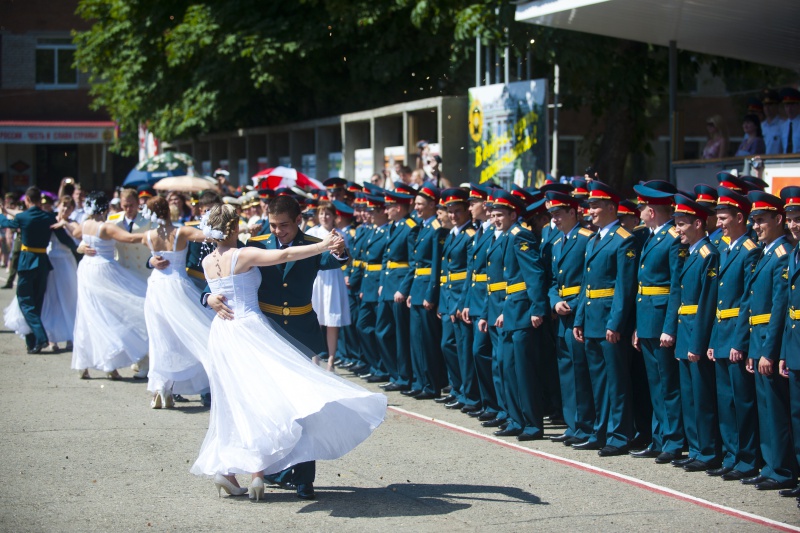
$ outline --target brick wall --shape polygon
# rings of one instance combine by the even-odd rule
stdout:
[[[2,37],[3,43],[0,64],[2,71],[2,89],[32,88],[35,86],[35,63],[36,37],[29,34],[20,35],[5,33]]]

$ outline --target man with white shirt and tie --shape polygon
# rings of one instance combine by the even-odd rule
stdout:
[[[784,153],[788,154],[800,152],[800,91],[793,88],[787,88],[781,91],[781,100],[786,114],[786,118],[782,126],[781,133],[781,142]]]
[[[782,153],[781,133],[784,123],[784,119],[780,116],[779,111],[780,97],[776,91],[767,89],[763,92],[761,100],[765,118],[761,123],[762,133],[766,149],[764,154],[778,154]]]

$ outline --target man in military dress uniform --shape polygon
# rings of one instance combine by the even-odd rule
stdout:
[[[355,373],[368,373],[368,368],[362,346],[360,333],[357,326],[360,304],[359,295],[364,272],[363,267],[363,248],[367,237],[373,228],[368,221],[364,206],[366,201],[364,194],[359,192],[356,196],[353,205],[355,218],[360,223],[355,229],[348,252],[352,258],[350,265],[345,268],[345,283],[348,289],[348,295],[351,319],[351,325],[346,327],[347,350],[349,361],[341,366]]]

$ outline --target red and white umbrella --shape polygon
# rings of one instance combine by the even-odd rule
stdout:
[[[324,189],[325,187],[322,183],[315,179],[309,177],[292,168],[280,166],[263,170],[257,173],[251,178],[258,188],[262,189],[266,188],[275,190],[286,187],[297,187],[305,189],[309,188]]]

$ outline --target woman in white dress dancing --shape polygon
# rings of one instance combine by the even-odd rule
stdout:
[[[104,223],[109,201],[104,192],[93,192],[85,199],[84,208],[87,218],[72,236],[83,238],[78,250],[86,254],[78,266],[78,296],[73,345],[72,368],[79,371],[79,378],[89,379],[89,367],[105,372],[110,379],[121,379],[117,369],[133,364],[146,355],[148,350],[148,339],[144,316],[144,299],[147,288],[146,283],[119,265],[115,259],[115,241],[130,243],[141,243],[145,235],[129,233],[111,223]]]
[[[146,242],[153,256],[157,256],[169,262],[167,268],[154,270],[148,280],[144,311],[149,339],[150,368],[148,374],[148,391],[154,394],[150,406],[155,409],[174,407],[173,394],[200,394],[204,403],[210,402],[208,378],[202,363],[206,357],[209,330],[215,313],[198,305],[201,293],[191,281],[185,271],[188,241],[201,242],[206,239],[202,231],[189,226],[176,227],[170,220],[170,204],[162,197],[155,197],[148,200],[142,215],[157,228],[146,232]]]
[[[344,272],[340,269],[331,269],[318,272],[313,286],[312,299],[312,306],[318,318],[320,326],[326,327],[326,338],[328,351],[327,370],[333,372],[340,327],[351,325],[350,311],[347,288],[344,279]],[[332,202],[320,202],[317,211],[319,225],[306,230],[307,234],[321,239],[334,230],[336,217],[336,210]],[[335,230],[343,239],[345,237],[339,229]],[[316,355],[313,362],[318,363]]]
[[[259,308],[257,294],[261,279],[258,267],[300,260],[337,247],[341,237],[329,233],[321,243],[276,250],[236,247],[239,220],[232,205],[216,206],[210,210],[205,231],[219,246],[202,261],[211,292],[224,295],[234,314],[232,321],[214,317],[209,335],[206,368],[210,379],[212,400],[209,428],[198,457],[191,469],[192,474],[212,477],[218,489],[234,495],[244,494],[247,490],[239,487],[234,474],[252,474],[249,497],[258,500],[264,492],[263,475],[275,473],[302,462],[341,457],[367,438],[384,419],[387,401],[385,396],[372,393],[316,366],[271,326]]]

